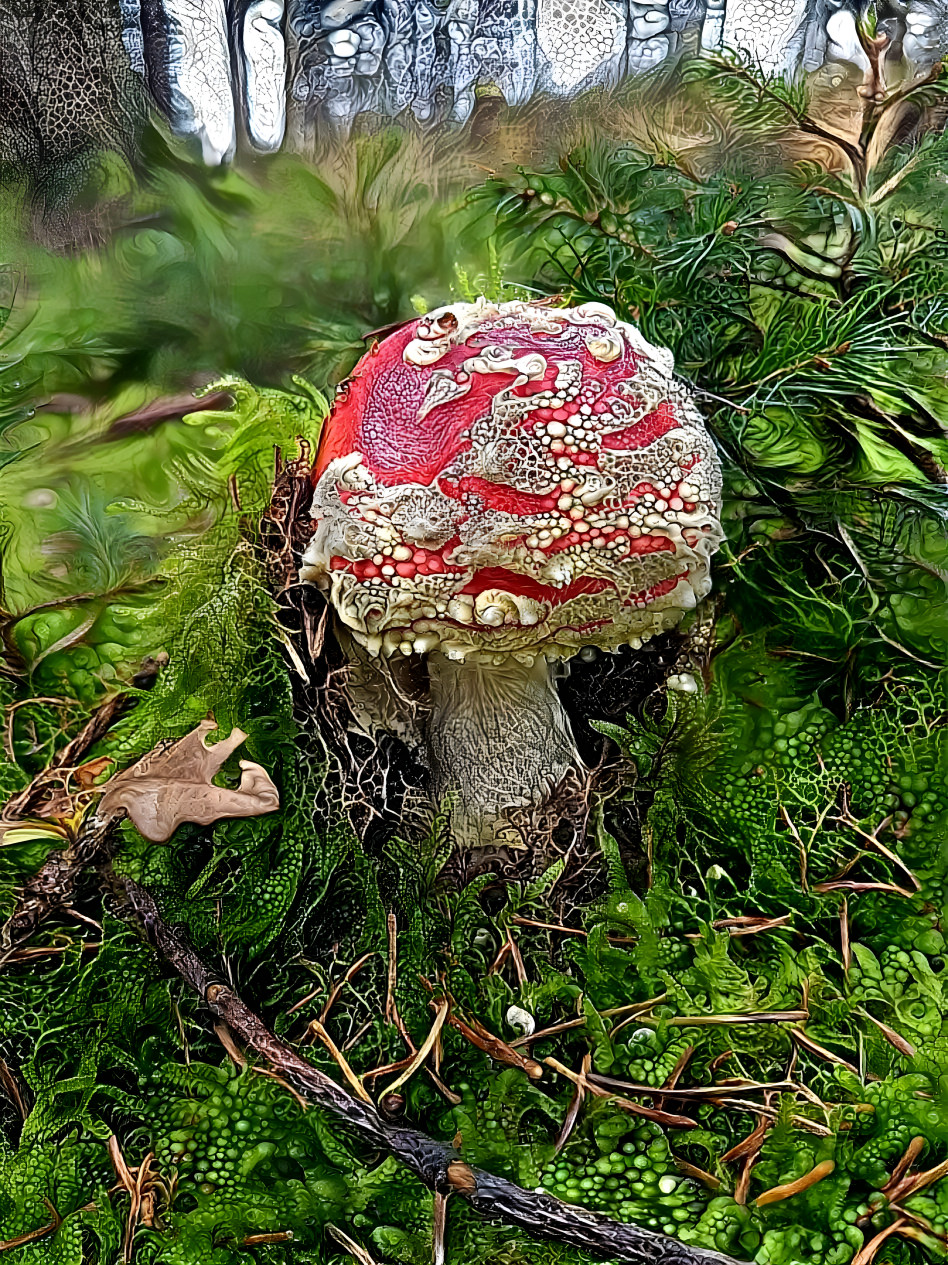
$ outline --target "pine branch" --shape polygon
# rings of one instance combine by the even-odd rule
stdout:
[[[759,98],[767,101],[785,114],[789,122],[805,133],[823,140],[839,149],[846,157],[853,171],[857,186],[862,184],[865,173],[865,153],[858,144],[822,125],[808,114],[805,108],[785,97],[764,79],[756,76],[749,67],[713,58],[718,71],[717,78],[729,78],[754,92]]]
[[[927,73],[886,94],[881,102],[869,101],[866,116],[860,136],[859,148],[867,155],[880,125],[892,109],[927,88],[934,85],[941,77],[944,69],[941,62],[936,62]]]

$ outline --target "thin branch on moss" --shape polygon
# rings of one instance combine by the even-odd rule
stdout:
[[[212,1013],[223,1021],[249,1054],[255,1055],[306,1100],[333,1115],[360,1137],[389,1152],[413,1172],[426,1187],[446,1195],[454,1192],[485,1217],[501,1220],[535,1234],[634,1265],[737,1265],[732,1257],[683,1244],[665,1236],[566,1205],[544,1193],[524,1189],[507,1180],[466,1164],[452,1147],[405,1126],[383,1120],[372,1104],[356,1099],[276,1037],[224,981],[220,980],[162,917],[151,895],[133,880],[103,866],[101,880],[113,896],[115,915],[144,934],[169,966],[202,997]]]
[[[74,841],[65,849],[53,851],[39,871],[27,883],[19,894],[14,911],[0,930],[0,967],[16,956],[23,946],[51,913],[72,902],[83,874],[90,866],[101,863],[113,854],[118,845],[113,819],[105,823],[92,821],[80,829]]]

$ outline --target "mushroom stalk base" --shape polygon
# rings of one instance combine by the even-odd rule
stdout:
[[[570,769],[581,765],[568,720],[554,686],[550,664],[541,655],[529,666],[511,657],[500,664],[450,660],[436,652],[428,656],[430,688],[426,736],[436,795],[453,799],[452,829],[456,842],[473,846],[499,843],[515,832],[504,814],[509,810],[529,808],[557,785]]]

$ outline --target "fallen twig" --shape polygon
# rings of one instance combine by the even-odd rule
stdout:
[[[247,1065],[246,1059],[233,1040],[227,1027],[223,1022],[218,1021],[214,1025],[215,1033],[234,1065],[236,1071],[242,1071]]]
[[[21,947],[52,912],[73,901],[82,872],[92,865],[110,858],[118,844],[112,821],[83,823],[72,842],[66,848],[53,850],[40,870],[28,881],[19,893],[14,911],[0,930],[0,967],[21,951]]]
[[[869,1020],[877,1027],[888,1042],[898,1051],[909,1058],[915,1058],[916,1048],[891,1027],[873,1016],[867,1011],[860,1008],[857,1012]]]
[[[905,1223],[899,1228],[898,1233],[901,1237],[918,1243],[927,1249],[930,1255],[933,1249],[944,1255],[945,1249],[948,1244],[948,1237],[938,1231],[924,1219],[897,1205],[891,1205],[891,1211],[900,1217]]]
[[[763,1108],[758,1117],[758,1123],[749,1135],[722,1156],[722,1162],[740,1159],[744,1161],[734,1191],[735,1202],[741,1206],[746,1206],[751,1181],[752,1171],[760,1156],[764,1139],[773,1122]],[[772,1095],[768,1094],[765,1098],[765,1107],[769,1107]]]
[[[739,1079],[729,1081],[725,1084],[715,1084],[677,1089],[674,1085],[654,1086],[625,1081],[597,1073],[591,1073],[588,1078],[593,1083],[606,1088],[617,1089],[625,1093],[634,1093],[657,1097],[667,1097],[679,1099],[713,1100],[735,1090],[745,1093],[758,1090],[767,1092],[772,1091],[780,1092],[797,1088],[796,1082],[788,1080],[777,1082],[750,1082]]]
[[[714,1057],[708,1066],[709,1075],[715,1075],[726,1062],[730,1060],[734,1052],[730,1049],[726,1049]]]
[[[680,1055],[664,1083],[663,1088],[673,1090],[694,1053],[695,1049],[694,1045],[687,1045]],[[657,1109],[662,1109],[664,1105],[664,1094],[656,1097],[655,1105]]]
[[[19,1087],[17,1078],[4,1059],[0,1057],[0,1085],[19,1112],[23,1120],[27,1119],[28,1111]]]
[[[586,1015],[562,1022],[521,1037],[510,1043],[510,1048],[514,1049],[531,1044],[546,1037],[583,1026],[587,1023]]]
[[[891,1201],[893,1191],[898,1188],[902,1178],[924,1149],[927,1143],[925,1137],[917,1136],[912,1138],[905,1152],[894,1167],[889,1180],[882,1189],[882,1193]]]
[[[309,1030],[321,1041],[337,1064],[353,1090],[363,1101],[371,1103],[371,1098],[345,1058],[339,1050],[319,1020],[313,1019],[309,1025]]]
[[[401,1075],[384,1090],[386,1094],[393,1093],[409,1080],[414,1073],[420,1068],[433,1048],[439,1033],[448,1015],[450,1002],[445,998],[436,1003],[436,1015],[431,1028],[423,1043],[418,1049]]]
[[[713,929],[727,929],[731,936],[740,936],[756,934],[777,928],[785,925],[791,921],[791,913],[779,916],[771,917],[752,915],[745,915],[716,920],[711,924]]]
[[[510,955],[514,965],[518,982],[518,986],[522,988],[527,978],[525,965],[519,949],[509,929],[508,930],[507,937],[510,948]]]
[[[777,1109],[737,1098],[723,1097],[709,1100],[714,1104],[724,1107],[729,1107],[755,1114],[767,1116],[770,1120],[775,1121],[778,1116]],[[798,1114],[790,1115],[791,1122],[798,1127],[822,1137],[833,1137],[833,1131],[828,1127],[807,1117]]]
[[[347,1039],[341,1048],[344,1054],[355,1048],[368,1031],[373,1027],[373,1019],[367,1019],[355,1033]]]
[[[447,1224],[447,1212],[448,1194],[436,1191],[433,1197],[432,1265],[444,1265],[445,1259],[445,1240]]]
[[[511,919],[515,924],[532,928],[554,931],[564,934],[585,938],[589,935],[586,930],[579,928],[573,928],[560,924],[525,918],[520,915],[514,914]]]
[[[848,809],[838,820],[843,824],[852,829],[883,855],[888,860],[905,874],[915,891],[921,891],[921,884],[914,873],[896,853],[881,842],[877,836],[884,829],[892,823],[891,815],[884,818],[871,833],[864,830]]]
[[[806,1020],[809,1016],[806,1010],[792,1010],[787,1011],[749,1012],[742,1014],[718,1014],[672,1017],[663,1021],[669,1025],[682,1027],[716,1025],[732,1025],[766,1023],[799,1022]]]
[[[904,1218],[899,1218],[881,1231],[868,1241],[852,1260],[851,1265],[870,1265],[885,1240],[893,1235],[901,1232],[902,1228],[908,1224]]]
[[[127,1191],[132,1192],[134,1185],[134,1181],[123,1155],[117,1138],[114,1134],[110,1134],[107,1140],[107,1151],[119,1182]]]
[[[487,971],[487,975],[491,975],[498,972],[511,951],[511,942],[508,937],[502,944],[496,956]]]
[[[684,1175],[699,1181],[709,1189],[715,1191],[719,1190],[722,1184],[720,1179],[696,1165],[677,1156],[672,1155],[672,1160],[678,1170]]]
[[[798,850],[800,861],[800,876],[801,886],[804,892],[809,892],[808,877],[808,858],[807,849],[785,806],[780,805],[780,813],[798,846]]]
[[[846,881],[830,881],[814,885],[812,891],[822,894],[839,890],[850,891],[856,893],[871,891],[885,891],[900,895],[910,899],[914,893],[897,884],[881,882],[863,882],[844,880]]]
[[[387,936],[388,954],[384,1016],[386,1023],[392,1022],[395,992],[397,981],[397,926],[396,915],[390,911],[387,916]]]
[[[747,1154],[738,1180],[735,1186],[734,1195],[735,1202],[742,1207],[746,1206],[752,1171],[760,1156],[760,1146],[753,1151]]]
[[[746,1157],[759,1151],[761,1143],[770,1126],[770,1122],[765,1116],[761,1116],[758,1123],[749,1135],[734,1145],[720,1157],[720,1163],[729,1163]]]
[[[337,1242],[361,1265],[376,1265],[375,1260],[364,1247],[339,1228],[329,1223],[326,1227],[327,1233]]]
[[[832,1063],[845,1067],[855,1075],[859,1075],[858,1069],[854,1065],[815,1041],[799,1028],[790,1028],[791,1038],[802,1047]]]
[[[608,1009],[601,1012],[602,1017],[613,1017],[624,1013],[626,1016],[610,1030],[609,1036],[611,1040],[624,1028],[640,1018],[644,1018],[655,1006],[666,1000],[668,994],[664,993],[652,999],[641,1003]]]
[[[101,876],[113,895],[116,915],[145,934],[171,968],[202,997],[213,1014],[224,1021],[246,1050],[269,1065],[304,1097],[343,1122],[364,1139],[394,1155],[430,1189],[447,1193],[454,1191],[485,1217],[498,1217],[529,1232],[636,1265],[734,1265],[734,1258],[688,1245],[635,1225],[619,1223],[589,1211],[573,1208],[544,1193],[526,1190],[507,1180],[466,1164],[453,1148],[408,1127],[384,1120],[372,1105],[356,1098],[278,1039],[223,981],[216,977],[179,934],[164,921],[151,895],[127,876],[115,874],[108,866]]]
[[[890,1187],[889,1199],[891,1203],[901,1202],[928,1186],[948,1175],[948,1160],[942,1163],[922,1172],[902,1176],[895,1185]]]
[[[116,1136],[112,1133],[107,1140],[107,1150],[118,1180],[118,1185],[115,1189],[123,1189],[129,1194],[130,1202],[128,1215],[123,1233],[123,1247],[122,1258],[126,1265],[131,1265],[135,1234],[138,1224],[153,1225],[154,1206],[152,1189],[154,1180],[151,1165],[154,1157],[152,1152],[148,1153],[136,1168],[129,1169]]]
[[[329,994],[319,1016],[319,1021],[324,1024],[331,1009],[346,983],[352,979],[371,957],[375,956],[375,950],[370,950],[352,964],[333,988]]]
[[[54,956],[66,953],[76,948],[82,953],[97,951],[102,946],[100,941],[72,941],[66,944],[22,947],[14,949],[1,960],[15,962],[26,962],[45,957]]]
[[[586,938],[589,934],[585,929],[575,928],[560,924],[531,919],[516,914],[511,917],[511,921],[518,925],[531,928],[553,931],[563,934]],[[638,942],[638,937],[607,934],[607,939],[610,943],[623,944],[633,944]]]

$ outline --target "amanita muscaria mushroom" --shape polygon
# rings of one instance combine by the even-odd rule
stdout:
[[[364,669],[381,668],[372,685],[375,723],[399,728],[397,699],[382,697],[385,665],[400,656],[426,656],[429,686],[422,738],[437,795],[452,794],[456,833],[470,843],[493,840],[507,809],[530,805],[580,761],[553,679],[553,665],[589,646],[612,650],[674,627],[710,588],[710,559],[719,544],[720,468],[712,443],[686,388],[673,376],[673,358],[600,303],[560,309],[522,301],[454,303],[409,323],[375,344],[340,390],[323,432],[313,473],[314,534],[304,556],[301,577],[322,587],[363,670],[362,708],[368,703]]]

